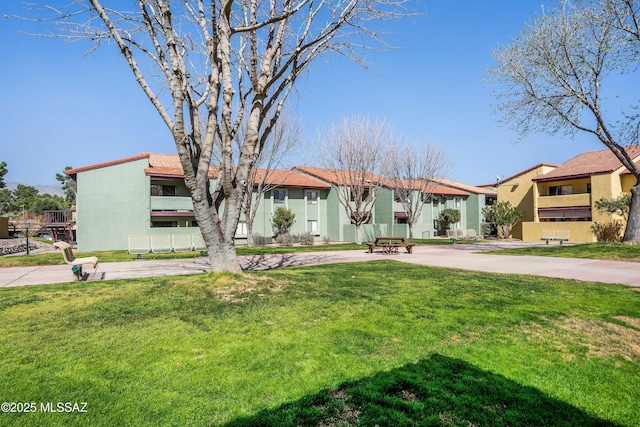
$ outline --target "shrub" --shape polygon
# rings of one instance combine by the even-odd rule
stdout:
[[[445,230],[449,229],[450,225],[459,222],[461,217],[460,211],[456,209],[447,208],[440,212],[439,216],[439,220],[442,226],[442,229]]]
[[[279,234],[276,237],[276,243],[283,246],[292,246],[293,240],[293,239],[290,233],[286,232],[285,233]]]
[[[300,242],[302,245],[306,245],[308,246],[313,245],[315,241],[315,236],[311,233],[307,232],[300,234]]]
[[[322,240],[324,244],[328,244],[332,241],[331,240],[330,236],[324,236],[323,235]]]
[[[253,242],[255,246],[264,246],[266,245],[266,241],[264,237],[260,234],[258,233],[254,233],[253,236]]]
[[[621,222],[617,221],[612,221],[608,223],[602,222],[594,222],[591,227],[591,229],[595,236],[598,242],[619,242],[622,240],[622,236],[623,226]]]
[[[283,234],[288,233],[291,227],[295,222],[295,214],[290,210],[286,208],[282,207],[278,207],[271,218],[271,222],[275,230],[275,234],[279,236],[279,235]]]

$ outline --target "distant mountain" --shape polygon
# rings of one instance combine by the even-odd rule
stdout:
[[[64,192],[62,189],[60,184],[54,184],[50,185],[37,185],[33,186],[38,190],[39,194],[46,194],[55,195],[63,197],[65,196]],[[13,182],[6,182],[6,188],[13,190],[21,183]]]

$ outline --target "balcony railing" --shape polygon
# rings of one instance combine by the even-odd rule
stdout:
[[[182,211],[193,210],[193,205],[191,197],[171,196],[151,196],[151,210],[171,210]]]
[[[581,194],[560,195],[554,196],[540,196],[538,199],[538,207],[541,208],[566,207],[581,206],[591,206],[591,193],[583,193]]]
[[[44,212],[45,221],[45,225],[50,226],[50,225],[57,226],[61,226],[68,225],[72,224],[73,220],[72,211],[70,210],[52,210]]]

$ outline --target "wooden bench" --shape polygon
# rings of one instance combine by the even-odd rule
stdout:
[[[374,242],[367,242],[368,250],[369,253],[373,253],[373,252],[377,247],[382,248],[382,252],[385,254],[398,254],[398,249],[403,246],[406,249],[407,253],[412,254],[412,250],[415,245],[414,243],[408,243],[405,238],[399,237],[377,237]]]
[[[85,264],[92,264],[94,269],[94,273],[99,261],[97,257],[93,256],[90,257],[76,258],[74,254],[70,245],[65,242],[60,241],[52,244],[62,250],[63,257],[66,263],[72,266],[71,269],[77,280],[81,280],[83,278],[82,265]]]
[[[550,241],[559,241],[561,246],[565,241],[569,241],[570,230],[543,230],[543,234],[540,240],[546,241],[547,246]]]

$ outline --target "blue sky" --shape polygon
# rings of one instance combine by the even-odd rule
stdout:
[[[293,99],[294,110],[304,125],[305,147],[299,154],[306,164],[312,164],[313,145],[318,134],[344,118],[357,115],[386,120],[408,141],[416,144],[428,142],[441,146],[452,160],[453,166],[448,178],[470,184],[494,183],[497,176],[506,177],[541,162],[561,163],[582,152],[605,148],[594,138],[585,134],[573,138],[535,134],[519,142],[518,135],[497,123],[491,89],[484,81],[486,67],[492,65],[492,50],[516,36],[527,20],[541,11],[542,0],[426,0],[412,5],[423,14],[387,25],[390,41],[403,49],[371,53],[372,72],[342,60],[317,63],[298,85],[299,99]],[[0,105],[0,160],[8,163],[9,174],[4,179],[30,185],[55,183],[55,175],[67,166],[78,167],[135,155],[142,152],[175,153],[175,147],[168,130],[138,86],[126,64],[117,54],[113,46],[106,46],[87,56],[83,55],[88,45],[20,34],[28,24],[12,17],[0,18],[0,58],[2,94]],[[0,5],[0,16],[23,13],[19,1],[3,1]]]

